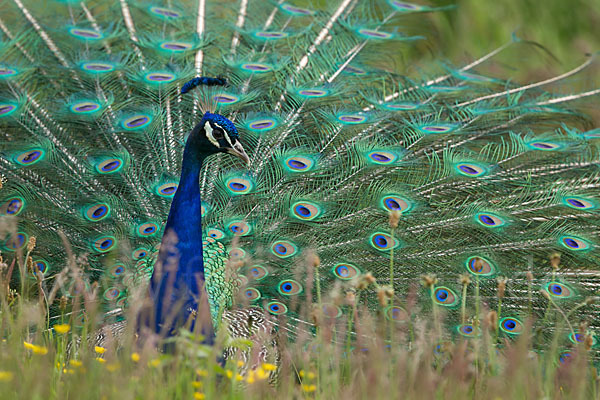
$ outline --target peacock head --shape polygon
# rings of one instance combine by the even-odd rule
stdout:
[[[202,146],[211,153],[225,152],[236,156],[242,159],[247,165],[250,161],[249,158],[239,140],[239,134],[233,122],[219,114],[214,114],[206,112],[200,122],[195,129],[202,139]]]

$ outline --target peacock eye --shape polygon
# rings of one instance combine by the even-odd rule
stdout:
[[[224,139],[224,137],[225,133],[223,129],[219,128],[215,128],[212,133],[214,138],[218,140],[220,139]]]

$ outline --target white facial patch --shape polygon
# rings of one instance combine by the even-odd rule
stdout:
[[[215,123],[216,126],[220,128],[225,132],[224,136],[227,141],[228,142],[230,146],[234,146],[233,145],[229,136],[224,128],[217,123]]]
[[[214,138],[213,133],[213,129],[209,121],[206,121],[204,127],[205,133],[206,131],[206,136],[211,143],[212,143],[218,148],[220,147],[217,140]]]

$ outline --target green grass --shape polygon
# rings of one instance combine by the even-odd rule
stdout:
[[[366,285],[378,287],[371,277],[363,276],[354,284],[358,294],[338,295],[338,302],[354,305],[355,314],[350,321],[343,318],[331,318],[312,312],[318,327],[317,335],[301,331],[292,342],[282,333],[278,336],[280,360],[265,364],[259,361],[241,362],[237,354],[223,366],[215,361],[225,345],[247,352],[254,361],[259,346],[251,342],[223,337],[222,330],[214,347],[202,346],[199,334],[184,331],[174,340],[174,351],[167,353],[158,352],[155,346],[143,345],[130,326],[119,338],[109,338],[102,349],[89,340],[99,328],[98,310],[94,307],[99,288],[81,281],[80,294],[69,298],[55,296],[57,284],[46,292],[40,288],[28,269],[27,255],[14,254],[0,262],[0,338],[0,399],[286,399],[290,398],[349,399],[428,399],[600,399],[599,376],[588,355],[592,337],[586,337],[583,343],[570,349],[571,358],[561,355],[560,337],[571,329],[564,325],[563,311],[557,303],[549,302],[547,315],[556,327],[556,333],[544,342],[545,332],[529,329],[526,322],[521,335],[503,335],[498,327],[499,316],[496,311],[484,310],[484,304],[469,320],[481,334],[478,338],[462,338],[453,327],[445,326],[445,312],[435,305],[419,306],[413,300],[416,289],[405,299],[395,299],[393,304],[402,304],[405,314],[395,322],[356,306],[356,300]],[[47,303],[55,303],[63,309],[60,324],[48,327]],[[380,287],[382,308],[392,296],[385,287]],[[23,282],[19,294],[8,286],[10,281]],[[67,273],[77,273],[78,265],[72,257]],[[424,285],[435,285],[435,277],[425,277]],[[464,287],[477,284],[464,277],[461,281]],[[346,327],[351,327],[358,335],[349,335]],[[306,310],[314,310],[314,304],[305,304]],[[579,331],[586,331],[585,327],[574,327]],[[540,339],[544,345],[544,351],[540,351]]]

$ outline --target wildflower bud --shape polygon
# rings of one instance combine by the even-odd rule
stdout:
[[[431,275],[424,275],[421,277],[425,287],[430,288],[436,284],[437,283],[437,279],[435,276]]]
[[[307,260],[310,266],[314,268],[318,268],[320,265],[320,259],[317,253],[315,252],[310,252],[307,257]]]
[[[526,276],[528,281],[531,282],[532,282],[534,278],[532,273],[531,271],[527,271]]]
[[[28,257],[26,261],[26,266],[28,271],[31,272],[35,272],[34,270],[34,266],[32,257]]]
[[[382,286],[378,288],[377,293],[378,300],[381,306],[383,307],[387,306],[388,302],[393,296],[394,292],[392,288],[388,286]]]
[[[396,229],[398,227],[400,216],[401,218],[401,212],[397,210],[392,210],[389,214],[389,224],[392,229]]]
[[[349,305],[353,305],[354,304],[356,300],[356,296],[354,292],[350,291],[347,292],[345,297],[346,301]]]
[[[591,305],[595,303],[595,299],[592,297],[587,297],[585,300],[586,305]]]
[[[460,277],[459,281],[462,286],[468,286],[471,282],[470,276],[467,274],[461,274]]]
[[[317,326],[321,325],[319,323],[319,322],[321,319],[321,313],[318,307],[313,307],[313,308],[310,315],[314,325]]]
[[[550,300],[550,296],[549,293],[544,290],[542,290],[540,291],[543,297],[544,297],[548,300]]]
[[[364,275],[364,279],[370,284],[374,284],[376,282],[376,278],[371,274],[373,273],[368,272]]]
[[[495,330],[498,323],[498,315],[496,311],[489,311],[486,316],[485,319],[487,325],[490,330],[493,331]]]
[[[497,282],[498,294],[498,298],[501,299],[504,297],[506,288],[507,278],[498,278]]]
[[[552,253],[550,257],[550,263],[553,269],[556,270],[558,269],[560,265],[560,261],[561,257],[560,253]]]
[[[28,252],[32,252],[36,245],[36,238],[35,236],[31,236],[29,239],[27,247]]]
[[[587,351],[590,351],[594,343],[593,336],[588,334],[585,337],[584,341],[584,345]]]
[[[59,308],[61,311],[65,311],[66,310],[67,302],[67,297],[63,295],[59,300]]]

